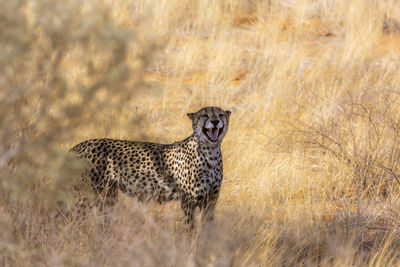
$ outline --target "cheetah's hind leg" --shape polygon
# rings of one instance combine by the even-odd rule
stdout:
[[[105,229],[109,228],[110,224],[111,223],[113,214],[112,213],[113,208],[117,202],[118,198],[118,184],[116,181],[112,180],[108,180],[106,184],[98,196],[96,203],[97,209],[98,207],[99,214],[102,218],[102,223]]]
[[[58,201],[56,214],[54,218],[56,223],[68,223],[75,222],[82,223],[85,219],[88,213],[88,210],[92,208],[91,201],[93,198],[93,192],[91,186],[84,182],[85,180],[84,175],[77,184],[73,185],[69,188],[71,195],[69,200],[62,200]]]

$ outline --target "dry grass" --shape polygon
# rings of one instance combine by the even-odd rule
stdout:
[[[400,234],[400,177],[398,164],[400,156],[400,71],[400,3],[396,0],[309,0],[149,1],[105,0],[99,1],[7,0],[0,3],[0,177],[0,266],[62,265],[121,266],[129,265],[204,266],[239,266],[256,265],[387,266],[399,264]],[[168,143],[184,138],[192,131],[185,114],[207,105],[219,106],[233,110],[230,129],[223,145],[225,175],[215,222],[197,228],[193,235],[188,235],[180,221],[180,210],[176,202],[161,206],[139,203],[122,196],[114,212],[110,229],[104,230],[96,213],[89,215],[86,221],[55,222],[54,217],[57,200],[71,205],[73,197],[70,189],[76,182],[73,178],[85,167],[65,152],[74,144],[91,137],[113,137]]]

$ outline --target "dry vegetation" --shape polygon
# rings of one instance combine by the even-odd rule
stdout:
[[[386,266],[399,264],[400,238],[400,38],[400,2],[396,0],[269,0],[188,1],[176,0],[141,1],[133,0],[81,0],[69,1],[47,0],[0,0],[0,265],[5,266],[136,266],[145,265],[188,266],[307,265],[336,266]],[[98,215],[92,214],[84,221],[59,222],[54,219],[58,201],[71,205],[73,198],[71,189],[83,165],[66,152],[74,143],[93,137],[114,137],[168,143],[184,138],[192,131],[185,114],[207,105],[214,105],[233,110],[230,129],[223,143],[225,177],[214,223],[199,227],[192,236],[187,234],[181,222],[179,206],[173,203],[159,207],[123,197],[112,214],[113,220],[109,228],[104,230]]]

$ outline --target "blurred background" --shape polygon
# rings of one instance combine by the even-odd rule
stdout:
[[[398,264],[400,244],[400,173],[399,169],[400,89],[400,2],[396,0],[216,0],[206,1],[160,0],[156,1],[110,0],[2,0],[0,6],[0,178],[0,266],[138,266],[142,265],[193,266],[292,265],[385,266]],[[110,229],[104,231],[96,214],[92,214],[84,221],[57,222],[54,218],[59,200],[71,206],[74,196],[72,188],[85,166],[67,152],[73,145],[90,138],[106,137],[163,143],[172,143],[191,135],[191,125],[185,114],[210,105],[232,110],[230,129],[222,145],[224,161],[224,180],[214,223],[199,227],[193,235],[187,235],[182,224],[179,205],[175,203],[160,206],[138,202],[121,195],[114,211]]]

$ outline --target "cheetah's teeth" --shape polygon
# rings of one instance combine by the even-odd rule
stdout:
[[[214,142],[218,140],[219,134],[219,129],[217,128],[211,128],[209,129],[208,129],[207,133],[211,140],[211,141],[215,141]]]

